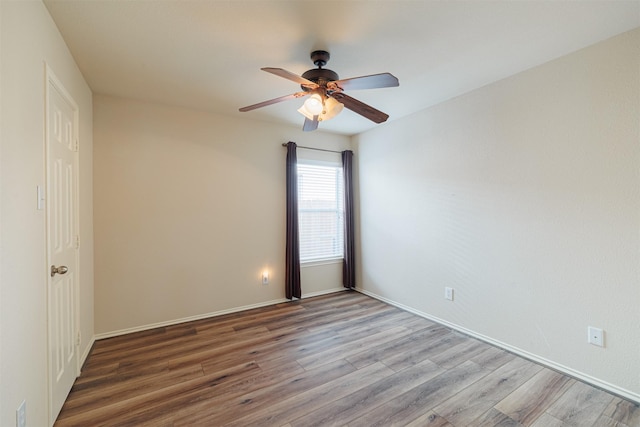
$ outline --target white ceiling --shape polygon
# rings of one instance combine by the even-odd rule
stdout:
[[[345,78],[390,71],[399,79],[401,87],[347,92],[352,96],[385,112],[394,120],[615,35],[640,26],[640,0],[577,1],[407,1],[397,0],[375,1],[268,1],[264,0],[158,1],[45,0],[46,5],[66,41],[86,80],[94,92],[199,109],[227,115],[301,126],[304,119],[296,110],[303,102],[296,99],[245,113],[237,112],[240,107],[299,91],[296,83],[262,71],[260,67],[279,67],[298,74],[315,67],[308,58],[311,50],[324,49],[332,54],[327,67]],[[320,129],[350,135],[365,131],[377,125],[346,109],[339,116],[320,125]]]

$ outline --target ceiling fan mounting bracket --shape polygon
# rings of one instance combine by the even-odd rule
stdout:
[[[313,63],[320,68],[326,65],[330,58],[330,56],[329,52],[322,50],[318,50],[311,52],[310,57]]]

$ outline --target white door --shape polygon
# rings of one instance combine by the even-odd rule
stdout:
[[[56,418],[78,374],[77,319],[78,242],[77,169],[77,106],[47,68],[46,127],[47,211],[48,304],[49,368],[49,412],[51,425]]]

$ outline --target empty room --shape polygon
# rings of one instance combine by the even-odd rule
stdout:
[[[0,0],[0,426],[427,426],[640,427],[640,1],[505,1],[83,0]]]

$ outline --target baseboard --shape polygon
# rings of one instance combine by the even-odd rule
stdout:
[[[97,338],[93,337],[90,340],[89,344],[86,346],[85,350],[81,356],[80,361],[80,365],[83,365],[88,357],[91,351],[96,339]]]
[[[604,381],[542,357],[500,341],[431,315],[376,294],[361,288],[356,288],[355,290],[366,295],[427,319],[488,343],[562,373],[633,402],[640,405],[640,395]]]
[[[205,313],[198,315],[181,318],[150,324],[103,333],[96,335],[96,340],[104,339],[157,328],[175,325],[187,322],[199,320],[248,310],[290,301],[284,298],[282,299],[274,300],[227,309],[214,312]]]
[[[348,290],[348,289],[344,287],[339,287],[341,288],[334,288],[326,290],[314,292],[312,293],[306,293],[302,295],[302,299],[307,298],[319,296],[328,294],[335,293]]]
[[[82,368],[84,365],[91,352],[96,340],[95,336],[90,339],[90,340],[83,353],[80,357],[78,364],[79,367],[78,372],[81,372]]]
[[[93,341],[105,339],[128,334],[157,328],[171,326],[192,321],[200,320],[219,316],[234,313],[281,303],[291,301],[284,298],[264,302],[211,312],[198,315],[150,324],[98,334],[93,338]],[[346,290],[346,288],[334,288],[326,290],[303,294],[302,298],[308,298]]]

